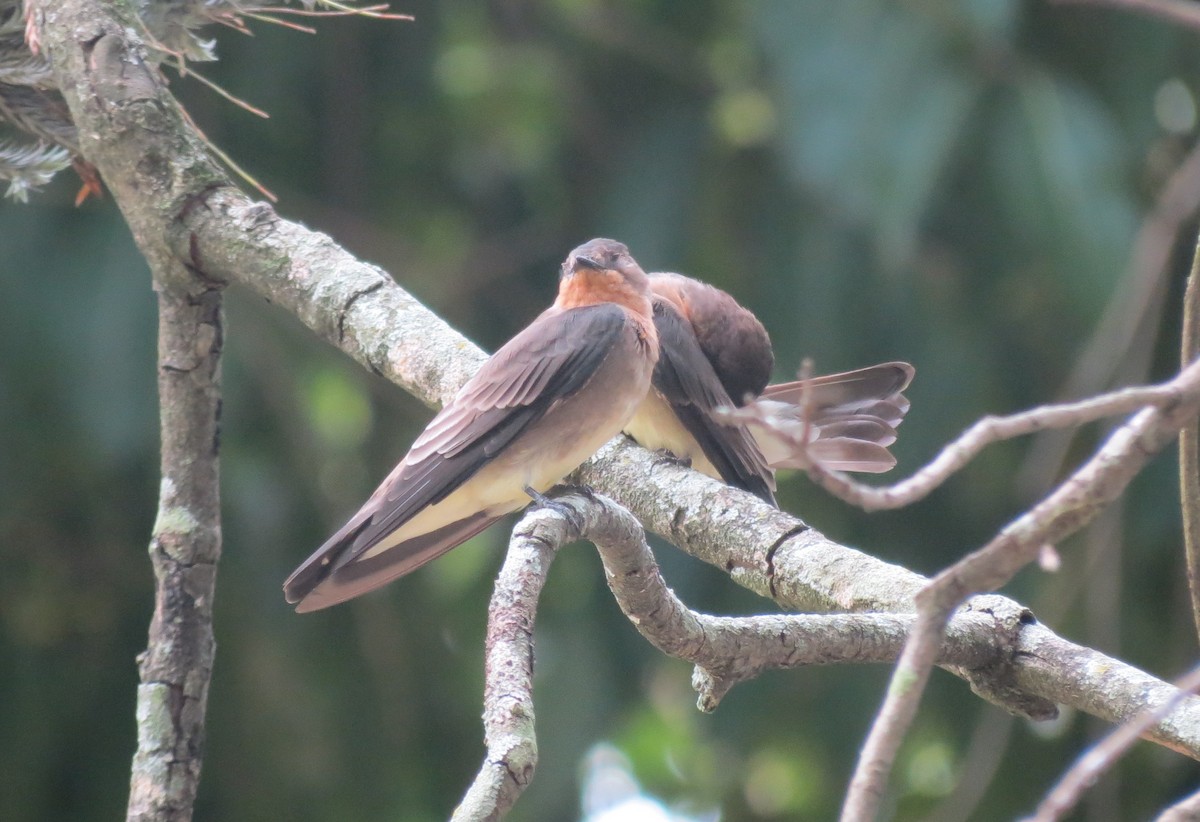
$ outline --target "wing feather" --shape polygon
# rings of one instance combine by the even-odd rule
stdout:
[[[343,570],[426,507],[442,501],[547,412],[558,401],[575,393],[598,371],[627,325],[624,311],[612,303],[563,310],[551,308],[491,357],[431,422],[414,443],[409,452],[355,516],[312,555],[289,577],[284,589],[289,602],[297,602],[335,571]],[[383,556],[409,570],[416,566],[404,559],[414,550],[431,560],[431,545],[412,540],[372,558],[373,568]],[[454,545],[437,540],[439,554]],[[447,533],[466,533],[467,528]]]
[[[705,455],[727,483],[748,491],[773,504],[774,476],[757,445],[745,426],[718,423],[713,413],[716,408],[734,405],[697,342],[690,325],[667,300],[657,297],[654,301],[654,318],[660,344],[660,355],[653,374],[653,386],[671,406],[678,419],[699,444]]]

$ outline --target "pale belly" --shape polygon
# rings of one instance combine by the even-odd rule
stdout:
[[[620,432],[644,396],[649,380],[647,367],[644,373],[604,374],[600,386],[591,386],[554,407],[540,420],[444,500],[423,510],[383,540],[364,553],[362,558],[369,558],[405,541],[449,525],[480,512],[493,516],[500,516],[520,509],[531,501],[525,486],[544,492],[559,482]]]
[[[690,460],[693,468],[716,479],[721,479],[719,473],[705,455],[699,444],[683,425],[669,405],[656,390],[651,390],[630,421],[625,425],[624,430],[640,444],[650,450],[667,450],[681,459]]]

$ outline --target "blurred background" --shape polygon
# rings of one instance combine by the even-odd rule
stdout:
[[[724,287],[760,316],[774,337],[780,380],[810,355],[821,372],[904,358],[918,367],[897,452],[905,476],[978,417],[1166,376],[1177,366],[1178,300],[1194,243],[1199,180],[1176,172],[1195,144],[1200,33],[1098,7],[998,0],[824,3],[789,0],[401,0],[392,6],[417,21],[322,20],[316,37],[251,20],[255,37],[214,29],[220,61],[197,69],[272,115],[259,120],[187,77],[171,83],[204,132],[280,197],[279,209],[385,268],[405,287],[483,347],[494,350],[553,299],[557,264],[571,247],[597,234],[624,240],[647,270],[677,269]],[[225,536],[216,607],[218,650],[197,819],[446,819],[481,761],[482,642],[487,598],[507,534],[501,526],[374,596],[302,618],[284,604],[279,584],[372,491],[431,415],[425,407],[313,337],[291,317],[237,286],[228,289],[222,465]],[[144,648],[153,592],[146,548],[156,505],[155,303],[147,269],[110,198],[72,206],[79,179],[65,172],[26,206],[4,201],[0,217],[0,819],[97,820],[122,816],[134,739],[135,656]],[[735,690],[711,717],[695,711],[688,666],[655,653],[618,614],[592,549],[568,548],[555,564],[537,621],[538,773],[512,820],[579,820],[597,760],[681,815],[729,820],[834,819],[858,747],[882,696],[888,670],[869,666],[773,673]],[[1008,589],[1057,631],[1169,678],[1193,664],[1197,643],[1187,608],[1173,454],[1140,476],[1120,510],[1062,548],[1061,572],[1026,571]],[[1003,820],[1030,811],[1064,766],[1106,726],[1074,713],[1047,727],[1012,720],[939,671],[894,774],[897,820]],[[781,481],[780,503],[834,538],[928,574],[978,546],[1094,447],[1102,428],[1074,440],[1032,439],[991,448],[949,486],[907,511],[866,516],[827,498],[798,476]],[[1197,763],[1145,743],[1093,789],[1077,820],[1138,820],[1199,784]],[[718,572],[659,543],[667,581],[696,609],[730,615],[771,609]],[[1173,178],[1179,197],[1157,206]],[[1136,242],[1152,213],[1150,243]]]

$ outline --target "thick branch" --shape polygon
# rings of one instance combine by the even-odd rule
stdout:
[[[696,664],[693,683],[700,694],[699,709],[712,712],[730,688],[767,670],[840,663],[892,662],[898,656],[916,618],[907,614],[766,615],[746,617],[719,617],[691,611],[667,586],[646,540],[643,528],[632,514],[605,496],[593,495],[589,500],[579,496],[560,498],[559,503],[568,506],[584,524],[581,534],[595,543],[603,561],[607,580],[620,607],[641,634],[663,653]],[[1008,635],[989,614],[967,611],[954,621],[939,655],[939,663],[973,669],[995,668],[1005,664],[1012,649]]]
[[[1040,804],[1035,814],[1028,822],[1056,822],[1073,809],[1086,790],[1106,771],[1111,768],[1149,727],[1159,722],[1200,686],[1200,668],[1195,668],[1177,683],[1179,690],[1155,710],[1145,712],[1115,730],[1085,754],[1068,770]]]
[[[133,760],[128,820],[190,821],[202,762],[206,703],[215,650],[212,627],[216,569],[221,547],[218,476],[219,376],[223,337],[220,284],[200,279],[165,243],[171,215],[188,192],[211,183],[219,175],[203,155],[137,44],[127,39],[131,21],[118,18],[114,9],[65,2],[32,7],[37,22],[45,28],[44,44],[77,124],[88,124],[80,137],[83,154],[99,168],[133,230],[135,240],[150,265],[159,299],[158,379],[162,446],[160,502],[150,547],[156,590],[147,651],[139,657],[140,681],[137,696],[138,747]]]
[[[196,298],[167,287],[159,293],[160,322],[158,375],[162,442],[160,502],[150,550],[156,584],[155,603],[147,650],[139,658],[140,683],[137,694],[138,748],[133,760],[128,819],[162,822],[190,821],[202,762],[206,703],[215,650],[212,625],[212,610],[217,564],[221,546],[218,482],[219,368],[222,339],[220,291],[209,291]]]

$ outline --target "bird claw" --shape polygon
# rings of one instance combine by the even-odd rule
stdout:
[[[688,468],[692,468],[692,460],[690,456],[680,456],[666,448],[654,450],[655,460],[655,467],[663,464],[683,467]]]
[[[581,531],[582,527],[581,518],[579,512],[569,505],[557,499],[549,497],[527,485],[523,490],[533,501],[536,506],[550,509],[566,519],[572,526]],[[554,487],[561,493],[577,493],[591,500],[595,501],[595,493],[590,487],[579,485],[560,485]]]

